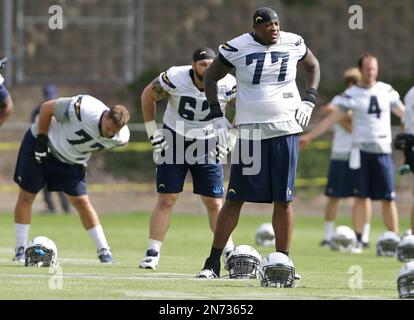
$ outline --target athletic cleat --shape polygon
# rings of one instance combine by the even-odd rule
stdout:
[[[15,256],[13,260],[14,261],[21,263],[25,263],[25,247],[23,246],[19,246],[21,247],[15,248]]]
[[[353,253],[358,254],[362,253],[363,249],[363,243],[361,242],[357,242],[355,246],[350,249],[350,252]]]
[[[112,255],[110,249],[108,248],[100,248],[102,249],[98,250],[98,257],[101,263],[105,263],[103,264],[109,263],[113,263]]]
[[[367,242],[362,242],[362,248],[367,249],[370,247],[369,243]]]
[[[325,239],[321,241],[319,245],[321,247],[329,247],[331,246],[331,242],[329,240],[325,240]]]
[[[160,253],[153,249],[149,249],[146,253],[146,257],[143,258],[139,266],[139,268],[156,270],[158,266],[160,257]]]
[[[200,278],[209,279],[219,278],[219,277],[213,270],[209,269],[204,269],[196,275],[196,278]]]

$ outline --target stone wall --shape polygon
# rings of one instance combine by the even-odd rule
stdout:
[[[354,64],[360,54],[368,50],[380,58],[382,76],[386,78],[409,77],[414,76],[414,43],[412,36],[414,29],[414,2],[410,0],[368,0],[356,1],[334,0],[293,1],[224,0],[147,0],[145,8],[145,20],[143,62],[144,69],[156,66],[160,68],[189,63],[193,49],[205,45],[217,48],[219,44],[251,29],[251,15],[255,8],[264,5],[277,9],[281,19],[282,29],[300,34],[320,61],[322,68],[323,82],[337,81],[345,68]],[[69,24],[63,31],[49,31],[46,25],[27,25],[25,32],[24,48],[26,55],[25,65],[28,74],[44,76],[53,75],[79,76],[79,81],[91,79],[103,80],[111,76],[123,76],[125,71],[125,48],[132,43],[126,43],[125,27],[80,25]],[[26,0],[25,10],[28,15],[47,15],[48,6],[53,3],[62,5],[65,17],[84,16],[110,16],[119,17],[126,16],[128,12],[128,0],[57,0],[53,1],[41,0]],[[360,4],[364,11],[364,30],[349,30],[348,23],[349,16],[348,9],[351,4]],[[138,17],[138,0],[135,0],[135,13]],[[136,26],[134,38],[136,42],[139,33]],[[14,36],[15,42],[14,48],[17,48],[17,35]]]

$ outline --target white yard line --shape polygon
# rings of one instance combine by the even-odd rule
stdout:
[[[109,274],[97,274],[75,273],[66,273],[64,272],[61,274],[63,278],[72,279],[82,279],[97,280],[95,279],[104,280],[166,280],[183,280],[192,275],[188,274],[184,274],[168,273],[158,274],[157,276],[141,274],[137,275],[131,275]],[[55,273],[47,274],[10,274],[0,273],[0,279],[3,278],[49,278]]]

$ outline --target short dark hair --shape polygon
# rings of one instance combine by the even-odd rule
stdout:
[[[378,58],[374,55],[370,53],[364,53],[358,60],[358,65],[359,69],[362,69],[364,59],[369,58],[373,58],[378,60]]]
[[[130,116],[129,112],[127,108],[121,105],[117,105],[115,106],[110,108],[108,115],[109,117],[113,122],[115,124],[119,127],[122,127],[127,124],[130,118]]]

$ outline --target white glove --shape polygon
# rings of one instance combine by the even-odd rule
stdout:
[[[226,145],[229,138],[230,132],[229,134],[229,129],[232,127],[228,120],[224,117],[219,117],[221,118],[216,118],[212,119],[212,121],[215,131],[215,135],[218,142],[218,143],[224,145],[225,143]]]
[[[308,101],[301,101],[301,103],[296,111],[295,117],[297,121],[302,127],[306,127],[309,123],[312,112],[315,105],[312,103]]]
[[[230,151],[230,134],[229,129],[232,127],[226,117],[213,118],[212,121],[214,127],[216,142],[216,149],[210,153],[211,156],[216,158],[221,161],[226,158],[227,155]]]
[[[4,82],[4,79],[0,73],[0,84],[1,86]]]
[[[164,135],[163,136],[162,131],[157,128],[156,123],[153,119],[152,121],[145,122],[145,126],[147,133],[149,139],[152,145],[155,152],[160,152],[164,150],[167,150],[169,146],[168,145]]]

